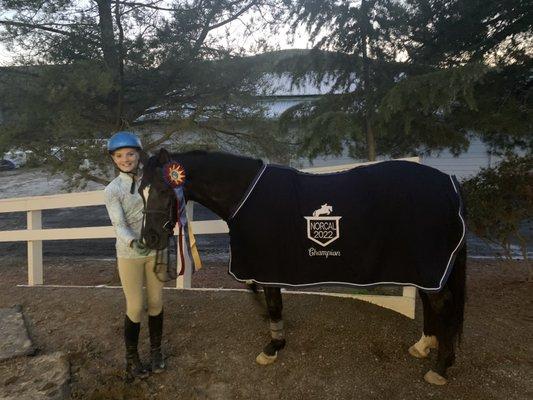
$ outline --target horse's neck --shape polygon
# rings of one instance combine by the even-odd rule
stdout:
[[[217,214],[223,219],[227,220],[236,206],[241,200],[252,181],[262,167],[262,161],[249,158],[216,153],[204,153],[196,154],[192,153],[181,157],[187,176],[186,192],[189,200],[196,201]]]

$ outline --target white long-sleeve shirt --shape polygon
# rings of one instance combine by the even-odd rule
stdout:
[[[140,181],[136,181],[134,193],[130,193],[132,181],[132,176],[121,172],[116,178],[107,185],[104,191],[105,203],[109,216],[117,237],[116,244],[117,257],[122,258],[140,258],[147,257],[138,254],[134,249],[129,246],[132,240],[136,239],[140,239],[141,234],[143,214],[142,213],[144,207],[142,198],[138,192]],[[148,256],[155,255],[154,249]]]

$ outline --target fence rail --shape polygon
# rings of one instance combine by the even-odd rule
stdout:
[[[16,242],[23,241],[27,242],[28,266],[28,286],[40,285],[44,284],[42,242],[46,240],[74,240],[116,238],[113,226],[49,229],[42,229],[42,210],[104,205],[104,191],[85,192],[29,197],[5,199],[0,199],[0,213],[27,212],[27,229],[19,230],[0,231],[0,242]],[[415,298],[416,290],[412,287],[403,287],[403,296],[363,295],[358,295],[331,293],[331,295],[361,299],[396,311],[414,319]],[[229,232],[227,224],[222,220],[194,221],[192,201],[187,206],[187,215],[195,235],[210,234],[223,234]],[[307,168],[302,171],[316,173],[331,173],[345,170],[369,163],[358,163],[324,167]],[[191,288],[192,272],[188,267],[184,275],[177,278],[176,287],[181,288]],[[419,157],[402,159],[414,162],[419,162]]]

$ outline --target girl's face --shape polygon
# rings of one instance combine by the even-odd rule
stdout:
[[[112,158],[113,160],[120,170],[124,172],[130,172],[134,171],[137,167],[139,163],[139,152],[134,148],[121,148],[112,153]]]

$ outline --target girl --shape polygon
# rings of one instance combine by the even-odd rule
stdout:
[[[140,155],[142,148],[141,140],[133,133],[124,131],[114,134],[108,141],[107,148],[115,165],[121,173],[105,187],[105,204],[117,237],[116,244],[118,270],[126,300],[126,311],[124,327],[124,335],[126,351],[126,380],[131,381],[137,378],[146,378],[149,372],[140,361],[137,349],[143,303],[143,283],[146,285],[148,309],[148,321],[151,351],[151,369],[153,373],[160,373],[166,368],[161,350],[161,344],[163,321],[162,291],[163,283],[158,279],[154,270],[156,260],[155,251],[148,249],[140,239],[144,207],[142,198],[138,192],[140,181],[139,173]]]

